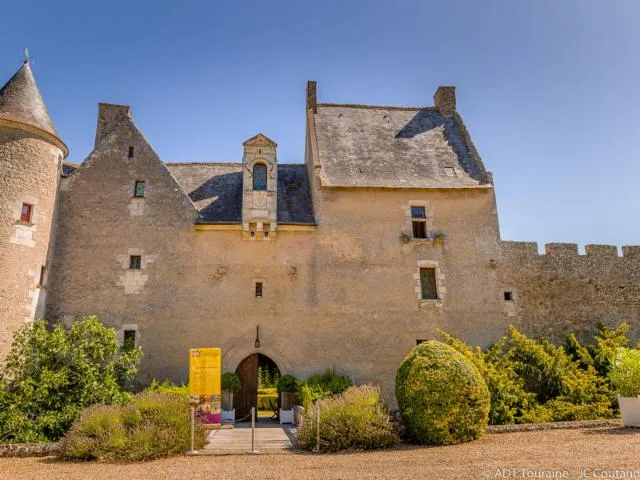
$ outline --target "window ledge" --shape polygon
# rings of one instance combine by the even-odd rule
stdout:
[[[421,299],[420,302],[420,308],[429,307],[433,307],[440,308],[443,306],[443,302],[440,298],[438,299]]]
[[[32,222],[25,222],[20,220],[16,220],[18,221],[15,221],[14,225],[18,226],[29,227],[33,227],[35,224]]]

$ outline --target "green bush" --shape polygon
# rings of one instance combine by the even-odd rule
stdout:
[[[298,385],[298,380],[292,375],[287,374],[282,376],[278,379],[277,386],[277,393],[286,392],[296,392]]]
[[[623,397],[635,397],[640,395],[640,350],[624,348],[619,348],[613,365],[609,373],[609,378],[616,392]]]
[[[306,384],[312,389],[316,388],[330,395],[338,394],[343,392],[353,385],[351,379],[345,376],[337,374],[334,370],[327,370],[323,373],[313,375],[306,379]]]
[[[148,460],[186,453],[191,448],[190,425],[190,413],[187,400],[181,393],[144,392],[135,396],[129,404],[117,406],[96,405],[88,408],[79,416],[61,442],[61,456],[70,459],[86,459],[116,461],[133,461]],[[206,442],[206,435],[201,426],[197,424],[195,437],[196,448],[202,448]]]
[[[298,383],[297,390],[298,396],[301,403],[306,409],[318,400],[329,398],[333,395],[339,394],[343,392],[353,385],[352,381],[347,377],[342,375],[336,374],[334,370],[327,370],[323,373],[313,375],[306,380]]]
[[[221,377],[221,390],[236,393],[240,390],[241,386],[241,381],[238,375],[234,373],[230,372],[224,372]]]
[[[396,375],[396,395],[401,416],[408,436],[414,441],[421,444],[436,445],[456,444],[479,438],[487,427],[490,404],[490,395],[484,380],[478,370],[468,358],[450,346],[438,341],[429,341],[416,346],[403,361]]]
[[[49,327],[44,319],[25,326],[15,333],[13,343],[0,376],[0,442],[23,442],[54,441],[63,435],[80,412],[88,406],[97,403],[109,404],[126,402],[131,395],[124,390],[125,384],[135,375],[142,353],[139,348],[126,351],[121,347],[114,330],[105,326],[95,317],[87,317],[66,328],[59,324]]]
[[[489,417],[489,424],[495,425],[515,423],[527,412],[536,405],[535,394],[525,391],[524,382],[515,372],[513,366],[500,355],[506,339],[502,339],[496,344],[483,352],[477,347],[473,349],[457,338],[440,331],[440,335],[445,343],[454,348],[471,360],[483,377],[489,390],[491,399]]]
[[[166,393],[171,394],[177,394],[182,396],[187,399],[189,396],[188,385],[177,385],[170,381],[165,379],[164,381],[160,382],[153,378],[152,382],[146,390],[150,392]]]
[[[606,377],[613,363],[617,349],[630,343],[626,335],[629,326],[622,324],[614,330],[600,325],[594,343],[582,346],[574,334],[569,334],[563,346],[556,346],[545,340],[536,340],[528,337],[513,327],[509,328],[509,336],[501,338],[497,343],[483,351],[471,348],[458,339],[443,332],[439,332],[446,343],[460,352],[473,362],[485,379],[491,395],[490,424],[497,424],[612,418],[618,405],[610,382]]]
[[[364,450],[391,447],[399,443],[399,438],[390,420],[388,412],[382,403],[378,387],[369,385],[350,387],[343,393],[321,401],[305,411],[303,423],[297,432],[297,438],[302,448],[313,449],[316,445],[317,432],[316,411],[320,406],[320,448],[324,451],[334,452],[344,450]]]

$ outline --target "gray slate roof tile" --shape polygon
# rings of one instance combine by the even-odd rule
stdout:
[[[168,169],[187,193],[198,209],[200,223],[240,223],[242,219],[242,165],[238,163],[165,163]],[[302,164],[278,164],[278,187],[277,210],[278,222],[285,224],[315,224],[306,166]]]
[[[472,148],[466,141],[459,125],[454,117],[445,117],[433,108],[409,108],[327,104],[320,104],[314,116],[321,169],[320,178],[323,186],[332,187],[428,188],[478,188],[485,173],[482,164],[474,159]]]

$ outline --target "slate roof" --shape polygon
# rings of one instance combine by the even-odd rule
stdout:
[[[199,210],[199,223],[241,223],[242,215],[242,165],[238,163],[165,163],[168,169]],[[315,224],[306,166],[302,164],[280,164],[278,168],[278,186],[277,213],[278,223],[287,224]]]
[[[62,176],[64,177],[68,177],[72,175],[76,170],[79,166],[70,162],[63,162],[62,169]]]
[[[318,104],[317,112],[314,116],[320,164],[320,179],[323,186],[334,187],[425,188],[490,188],[484,168],[459,119],[443,116],[435,108],[382,107],[358,105]]]
[[[14,75],[0,90],[0,119],[10,120],[35,127],[48,133],[59,139],[59,136],[50,117],[46,106],[36,83],[32,72],[29,63],[25,62],[22,66]]]

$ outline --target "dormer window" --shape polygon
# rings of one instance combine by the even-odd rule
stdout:
[[[267,166],[261,163],[259,163],[254,166],[253,171],[253,191],[263,191],[267,190]]]

